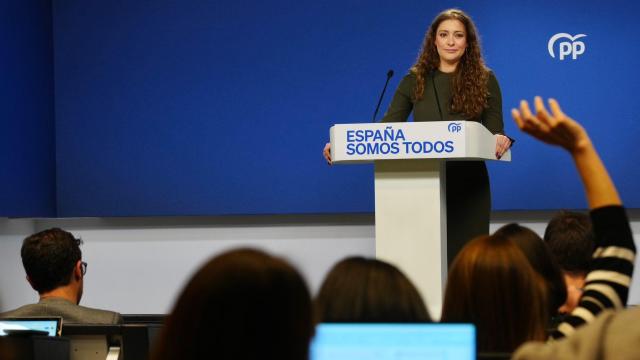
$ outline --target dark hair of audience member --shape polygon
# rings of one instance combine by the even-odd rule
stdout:
[[[565,303],[567,296],[567,290],[562,270],[555,260],[545,242],[532,230],[514,223],[510,223],[500,228],[493,234],[504,236],[514,241],[526,257],[533,268],[537,273],[543,277],[548,287],[547,293],[549,302],[548,309],[551,313],[550,316],[554,316],[557,312],[558,308]]]
[[[384,261],[359,257],[349,257],[335,264],[324,279],[315,301],[316,321],[321,322],[430,322],[431,318],[419,293],[410,280],[396,267]]]
[[[82,254],[80,248],[82,240],[76,238],[70,233],[59,228],[51,228],[34,234],[24,239],[21,250],[21,256],[23,265],[33,287],[39,293],[44,293],[69,284],[71,279],[73,268],[81,258]]]
[[[455,258],[449,270],[441,321],[454,323],[467,322],[475,324],[477,331],[477,343],[478,351],[487,352],[511,352],[527,340],[546,340],[547,313],[546,287],[543,279],[536,273],[523,253],[515,242],[504,236],[494,234],[490,236],[481,236],[468,243]]]
[[[544,240],[559,264],[564,271],[577,275],[585,275],[589,270],[595,248],[595,239],[589,215],[580,213],[563,211],[553,217],[547,226],[544,235]]]
[[[304,360],[308,358],[310,341],[314,332],[311,297],[308,289],[301,275],[285,261],[257,250],[242,249],[228,252],[211,259],[194,275],[184,289],[166,323],[154,352],[153,359],[209,359],[226,360],[265,359]]]

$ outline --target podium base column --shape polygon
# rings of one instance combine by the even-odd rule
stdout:
[[[416,286],[427,306],[432,317],[436,320],[440,317],[447,271],[445,162],[440,160],[382,160],[375,162],[375,219],[376,257],[399,267],[411,280]]]

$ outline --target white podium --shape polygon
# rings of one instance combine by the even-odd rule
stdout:
[[[378,123],[339,124],[330,128],[332,162],[339,164],[375,162],[375,221],[376,257],[396,265],[414,282],[426,303],[433,318],[439,318],[441,311],[447,271],[445,161],[466,160],[495,160],[495,136],[477,122],[457,121],[438,121],[432,122]],[[508,150],[499,161],[510,161],[512,155]]]

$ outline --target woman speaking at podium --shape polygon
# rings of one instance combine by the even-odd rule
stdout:
[[[496,144],[496,157],[500,158],[511,145],[511,140],[503,134],[502,100],[499,84],[493,73],[485,66],[481,53],[477,30],[470,17],[461,10],[450,9],[442,12],[434,20],[427,31],[417,60],[408,73],[400,82],[382,122],[405,122],[413,111],[414,121],[444,121],[463,120],[479,122],[494,134],[498,134]],[[446,165],[447,217],[447,256],[449,265],[466,242],[477,235],[488,234],[491,206],[490,186],[486,164],[482,161],[449,161]],[[328,143],[324,150],[324,157],[330,162],[330,151]]]

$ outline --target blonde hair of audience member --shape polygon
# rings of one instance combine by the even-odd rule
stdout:
[[[211,259],[193,276],[180,296],[163,330],[152,359],[212,359],[223,360],[266,359],[308,360],[309,344],[314,332],[310,294],[304,280],[296,270],[285,261],[257,250],[242,249],[228,252]]]
[[[396,267],[383,261],[361,257],[349,257],[335,264],[325,278],[315,301],[316,318],[318,322],[430,322],[431,318],[420,295],[415,287],[407,277]]]
[[[477,345],[480,352],[511,352],[526,340],[542,340],[546,339],[547,311],[547,287],[542,277],[537,274],[515,242],[507,237],[495,234],[476,238],[467,244],[456,257],[449,270],[442,314],[441,322],[467,322],[475,324],[477,331]]]

